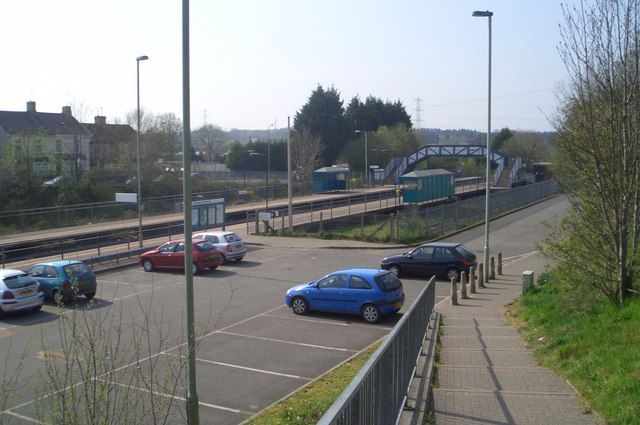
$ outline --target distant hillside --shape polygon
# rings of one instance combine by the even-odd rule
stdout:
[[[413,129],[420,139],[420,145],[431,144],[459,144],[463,145],[482,144],[486,144],[486,133],[477,131],[464,129],[454,130],[447,129],[445,130],[433,128],[428,128],[424,129]],[[555,132],[536,132],[530,131],[520,132],[512,129],[514,134],[534,134],[538,136],[543,140],[552,140],[555,136]],[[495,137],[501,129],[495,129],[492,133],[492,137]]]

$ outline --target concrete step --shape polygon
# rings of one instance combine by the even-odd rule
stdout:
[[[535,367],[535,362],[530,352],[521,350],[511,351],[504,350],[502,351],[488,350],[463,350],[444,348],[440,352],[440,356],[439,363],[445,366],[485,366],[508,367]]]
[[[512,327],[506,326],[482,326],[478,327],[472,326],[447,326],[442,329],[446,335],[453,336],[506,336],[517,337],[518,335],[516,331]]]
[[[526,347],[520,338],[516,336],[460,336],[448,335],[445,327],[444,334],[441,339],[443,347],[449,348],[468,349],[495,349],[493,350],[505,349],[509,350],[518,349],[525,350]]]

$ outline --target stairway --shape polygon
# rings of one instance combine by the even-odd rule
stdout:
[[[511,173],[514,166],[515,162],[511,160],[503,169],[494,187],[498,187],[509,188],[511,187]]]

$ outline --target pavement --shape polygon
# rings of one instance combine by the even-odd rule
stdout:
[[[522,271],[533,270],[537,277],[547,266],[545,261],[537,252],[507,260],[503,270],[504,274],[497,276],[469,299],[459,299],[459,305],[452,306],[449,299],[442,300],[435,309],[443,315],[440,358],[437,368],[437,385],[433,390],[431,423],[440,424],[592,424],[598,421],[580,403],[578,395],[571,385],[548,369],[537,366],[531,351],[514,329],[506,321],[500,311],[503,306],[520,295],[522,290]]]

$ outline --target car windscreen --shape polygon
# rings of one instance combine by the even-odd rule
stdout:
[[[455,249],[458,253],[464,257],[472,257],[475,255],[469,251],[462,245],[458,245]]]
[[[375,276],[375,280],[381,290],[387,292],[395,290],[402,287],[402,283],[401,282],[394,273],[389,272]]]
[[[20,274],[18,275],[10,276],[3,279],[5,285],[10,289],[17,289],[34,282],[34,279],[26,274]]]
[[[63,267],[65,273],[68,277],[81,276],[86,274],[90,272],[91,271],[89,267],[85,264],[83,263],[76,263],[74,264],[70,264]]]
[[[240,240],[240,239],[235,233],[231,233],[224,236],[227,242],[235,242]]]
[[[202,241],[197,243],[196,242],[195,246],[198,251],[203,252],[213,250],[215,249],[215,246],[209,241]]]

